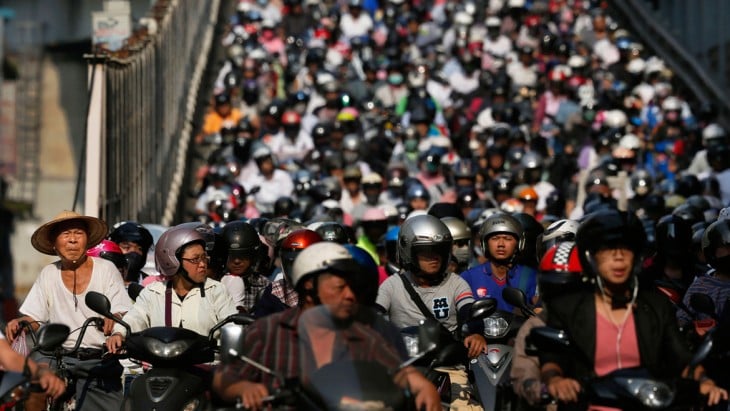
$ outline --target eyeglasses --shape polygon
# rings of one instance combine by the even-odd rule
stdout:
[[[208,264],[210,260],[210,257],[206,255],[202,255],[194,258],[182,258],[181,256],[181,260],[186,261],[194,265],[197,265],[203,262],[206,264]]]

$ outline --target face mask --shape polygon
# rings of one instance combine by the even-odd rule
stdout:
[[[128,268],[128,276],[131,278],[136,278],[143,267],[144,267],[146,260],[144,256],[138,253],[134,252],[129,253],[125,254],[125,259],[127,260]]]
[[[343,153],[343,157],[344,161],[348,164],[353,164],[357,162],[359,157],[358,153],[349,151],[347,151]]]
[[[387,79],[388,83],[392,85],[400,85],[403,83],[404,79],[403,75],[398,73],[394,74],[390,74]]]
[[[408,139],[404,141],[404,147],[406,152],[416,152],[418,147],[418,140],[414,139]]]
[[[452,252],[457,261],[461,264],[463,263],[467,263],[469,260],[471,256],[471,252],[468,246],[463,246],[461,247],[453,247]]]
[[[720,273],[726,274],[730,273],[730,255],[722,257],[716,258],[714,264],[711,265]]]

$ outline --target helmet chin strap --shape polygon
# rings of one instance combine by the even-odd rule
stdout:
[[[180,273],[183,278],[195,286],[200,287],[201,297],[205,298],[205,291],[204,287],[205,281],[201,282],[197,282],[191,279],[191,278],[185,269],[181,267]]]
[[[606,291],[602,279],[599,274],[596,278],[596,285],[598,286],[599,290],[604,298],[610,299],[612,309],[620,309],[625,308],[627,304],[633,305],[635,302],[638,294],[639,286],[639,282],[637,276],[633,275],[631,276],[632,286],[631,285],[632,290],[630,299],[625,294],[617,295],[611,294],[610,296]]]

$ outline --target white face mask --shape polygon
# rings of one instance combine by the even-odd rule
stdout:
[[[471,256],[471,251],[468,245],[459,247],[455,246],[451,249],[454,256],[459,263],[468,263]]]

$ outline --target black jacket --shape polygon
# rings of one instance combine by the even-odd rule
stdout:
[[[653,291],[639,291],[634,308],[634,315],[641,365],[657,378],[667,378],[678,377],[685,366],[689,363],[691,356],[685,342],[680,335],[674,309],[667,299]],[[594,367],[596,344],[596,309],[594,293],[585,291],[568,294],[551,302],[548,307],[548,326],[566,330],[573,344],[568,353],[540,353],[541,363],[550,362],[558,362],[566,376],[578,379],[595,376]]]

